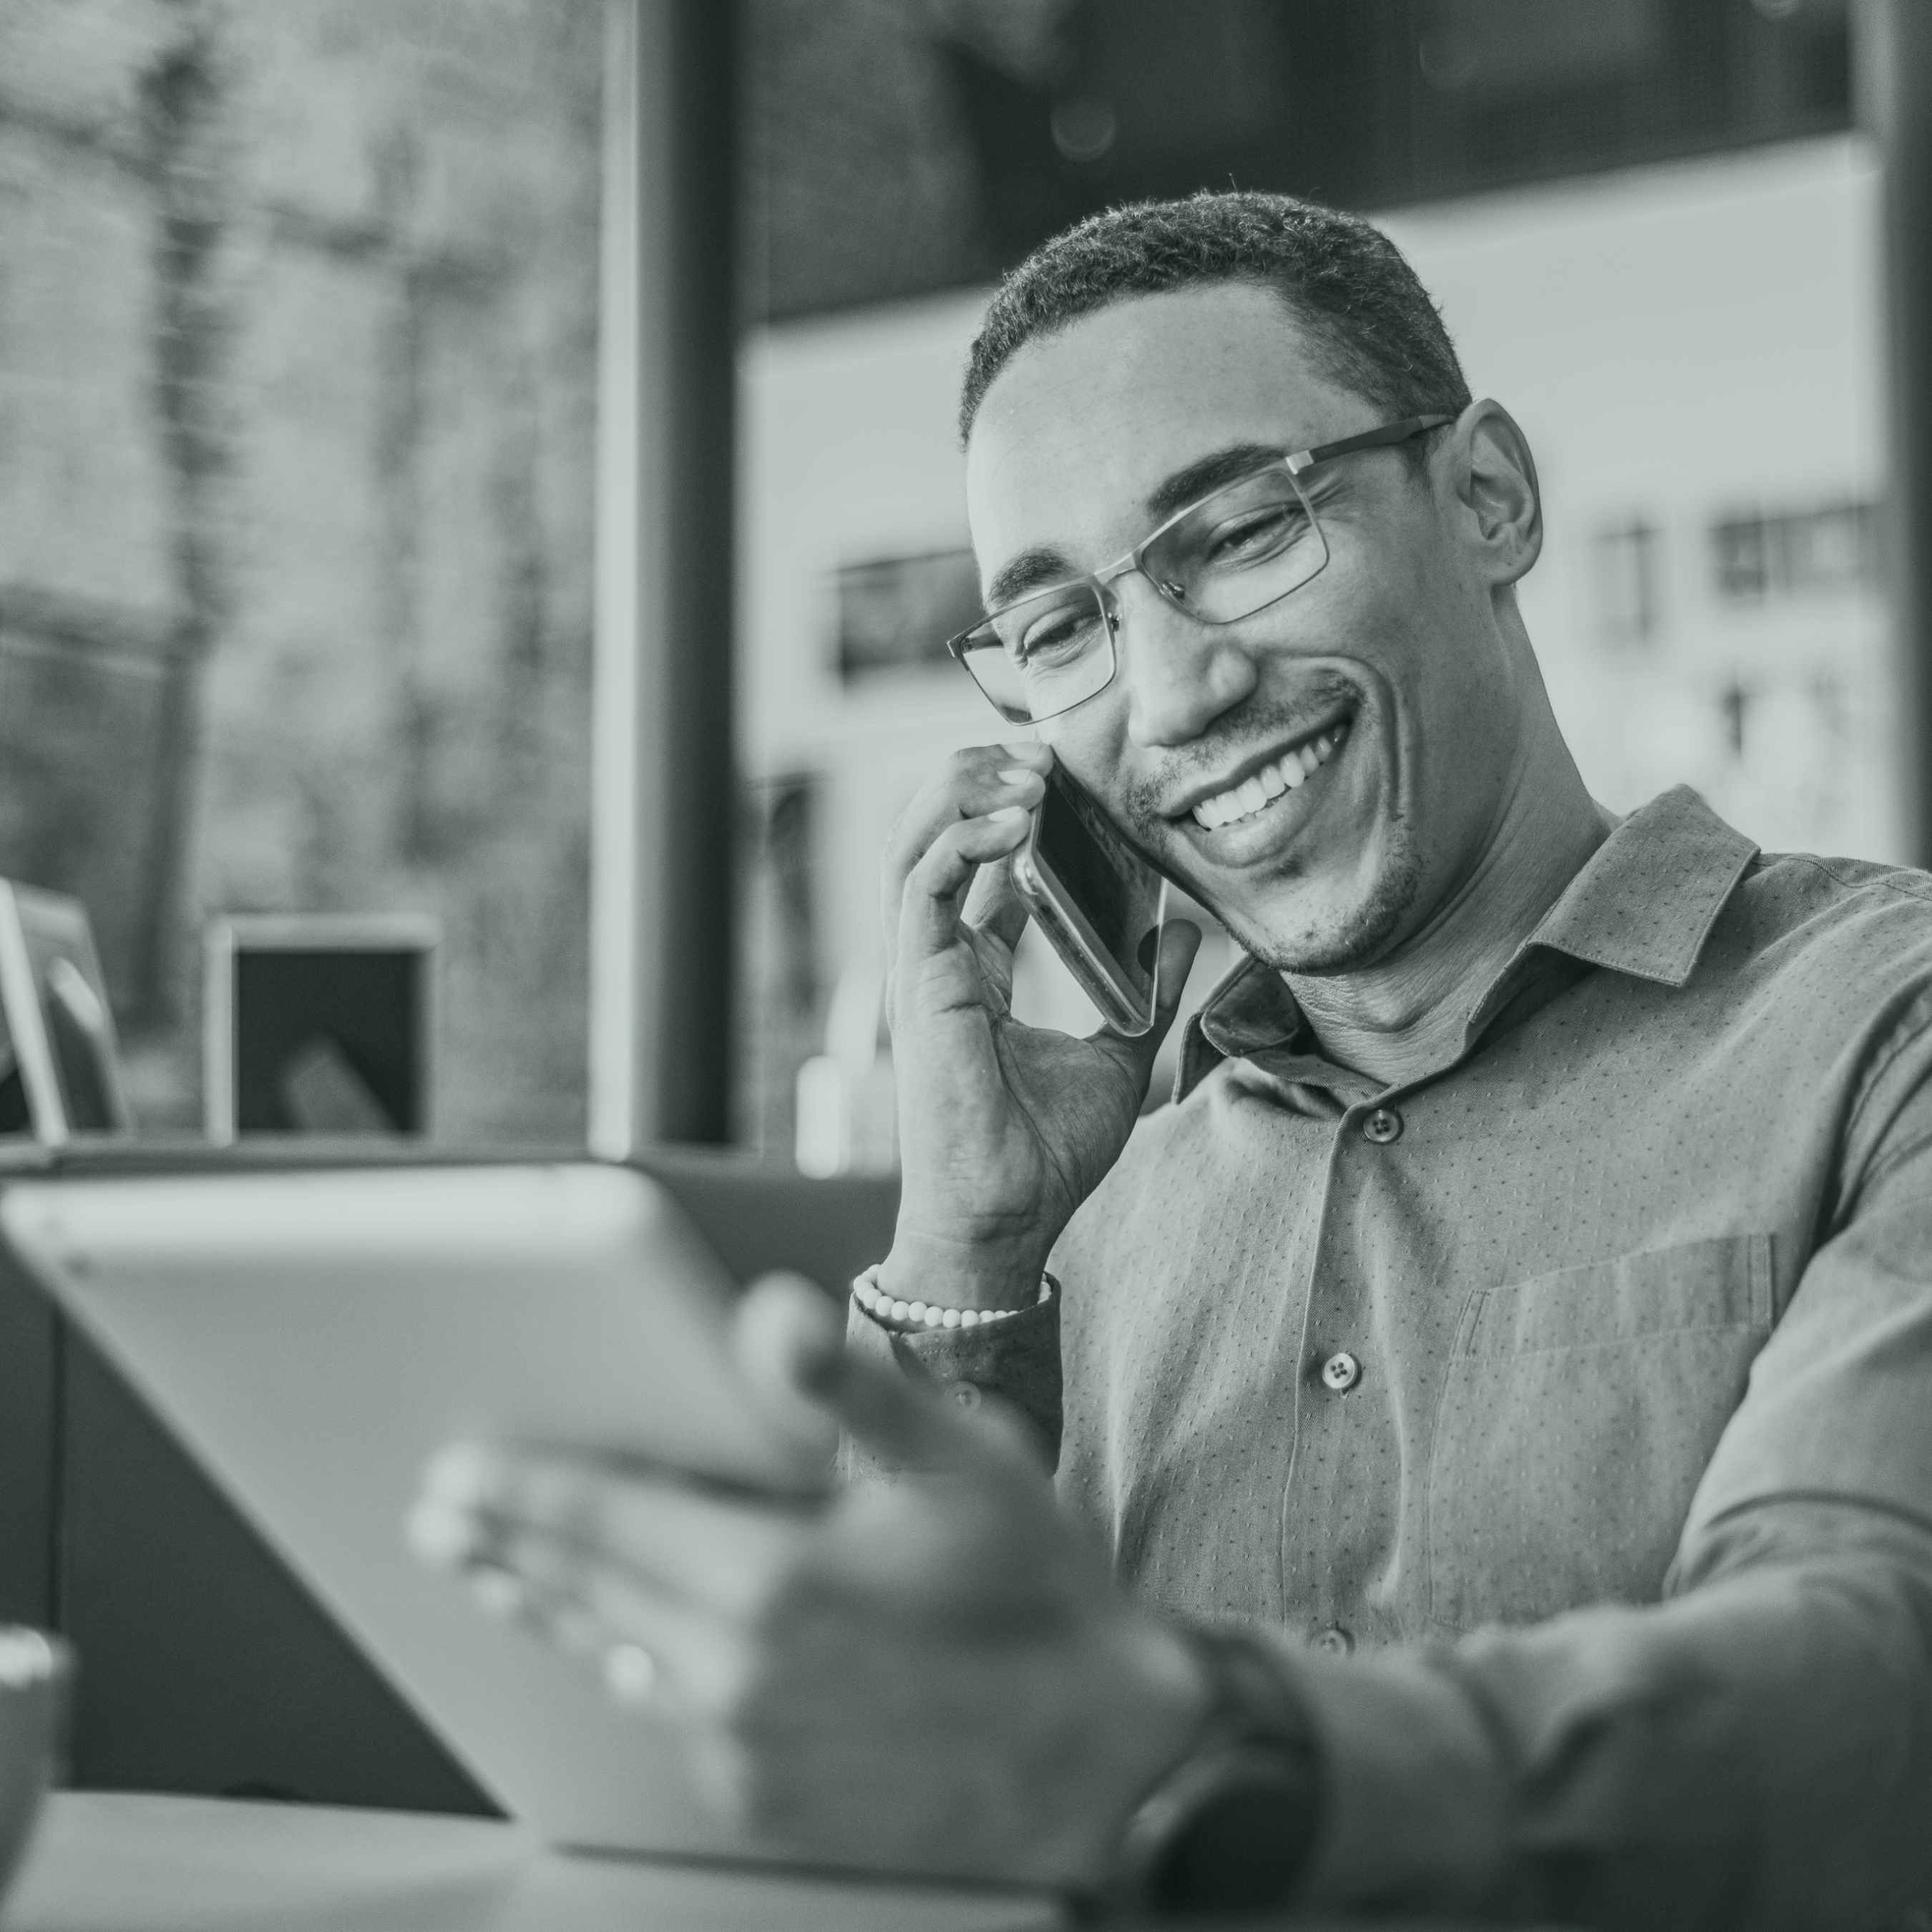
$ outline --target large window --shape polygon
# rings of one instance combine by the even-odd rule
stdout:
[[[572,1139],[582,1132],[602,0],[327,0],[228,8],[136,0],[111,8],[22,0],[0,16],[0,874],[82,896],[91,910],[129,1053],[135,1108],[146,1129],[199,1124],[201,934],[210,916],[226,912],[429,914],[440,926],[436,1122],[450,1138]]]

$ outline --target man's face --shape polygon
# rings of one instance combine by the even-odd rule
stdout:
[[[1492,830],[1518,738],[1520,698],[1472,520],[1441,459],[1420,476],[1402,450],[1384,448],[1318,465],[1304,482],[1330,552],[1328,566],[1301,589],[1242,621],[1209,626],[1165,602],[1138,573],[1118,578],[1120,673],[1107,690],[1040,728],[1064,764],[1168,874],[1214,910],[1250,951],[1281,970],[1325,973],[1370,964],[1418,929],[1473,867]],[[988,390],[968,442],[968,505],[985,584],[1025,559],[1040,583],[1111,565],[1164,518],[1190,471],[1241,446],[1294,452],[1378,426],[1385,413],[1326,376],[1278,296],[1250,284],[1223,284],[1120,302],[1020,351]],[[1278,787],[1285,755],[1327,740],[1332,750],[1292,789]],[[1226,796],[1258,774],[1276,795],[1262,807]]]

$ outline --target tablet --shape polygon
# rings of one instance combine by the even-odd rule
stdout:
[[[25,1262],[481,1786],[556,1845],[759,1858],[766,1850],[726,1831],[695,1798],[672,1736],[609,1702],[593,1672],[479,1612],[466,1591],[410,1557],[402,1527],[428,1458],[452,1439],[508,1436],[614,1450],[754,1488],[796,1487],[796,1466],[741,1388],[724,1348],[733,1282],[680,1208],[658,1184],[633,1170],[585,1164],[368,1169],[12,1182],[0,1196],[0,1231]]]

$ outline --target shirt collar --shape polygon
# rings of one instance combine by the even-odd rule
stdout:
[[[1726,824],[1687,785],[1667,791],[1617,824],[1478,1003],[1471,1016],[1470,1042],[1507,1001],[1526,957],[1539,947],[1676,988],[1690,978],[1719,913],[1759,848]],[[1244,956],[1218,983],[1185,1029],[1174,1096],[1182,1100],[1219,1060],[1300,1044],[1314,1050],[1307,1023],[1288,986],[1274,970]]]

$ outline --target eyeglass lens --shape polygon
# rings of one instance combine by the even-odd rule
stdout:
[[[1224,625],[1252,614],[1308,582],[1328,560],[1325,542],[1301,494],[1285,467],[1271,466],[1232,482],[1192,506],[1148,544],[1142,566],[1164,597],[1206,622]],[[1102,593],[1090,581],[1059,586],[999,612],[971,633],[962,654],[966,667],[997,708],[1011,722],[1035,722],[1071,708],[1103,688],[1114,674],[1116,650]]]

